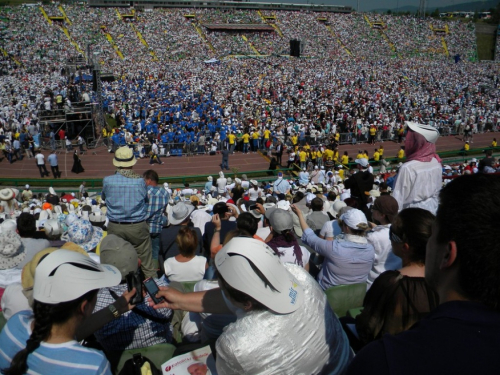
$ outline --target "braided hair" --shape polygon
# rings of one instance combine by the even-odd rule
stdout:
[[[79,308],[82,302],[93,300],[98,291],[94,290],[87,293],[75,300],[56,304],[49,304],[40,302],[35,300],[33,308],[34,316],[34,325],[32,333],[26,343],[26,347],[17,353],[14,357],[9,368],[5,368],[0,371],[4,375],[18,375],[25,374],[28,369],[27,361],[29,355],[35,351],[40,346],[41,342],[50,338],[52,328],[54,325],[66,323],[70,318],[79,313]]]

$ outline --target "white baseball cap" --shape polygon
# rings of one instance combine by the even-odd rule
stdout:
[[[355,162],[356,164],[360,164],[363,167],[368,167],[369,165],[368,159],[364,158],[359,158],[361,159],[356,159]]]
[[[115,266],[99,264],[90,258],[82,254],[67,250],[56,250],[42,259],[36,268],[34,281],[33,298],[40,302],[50,304],[56,304],[75,300],[90,291],[106,287],[116,286],[120,283],[122,278],[118,269]]]
[[[346,224],[349,227],[355,230],[359,230],[361,229],[357,226],[360,224],[368,224],[367,221],[365,214],[360,210],[358,209],[352,209],[348,211],[341,215],[340,220]]]
[[[236,237],[227,243],[216,255],[215,262],[218,272],[231,287],[248,295],[278,314],[286,314],[294,312],[302,305],[304,298],[304,292],[297,280],[283,265],[272,249],[263,242],[256,239]],[[261,275],[257,274],[254,269],[260,270]]]

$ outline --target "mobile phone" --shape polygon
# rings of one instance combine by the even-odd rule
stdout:
[[[157,298],[156,295],[159,291],[159,289],[156,283],[153,278],[150,277],[144,281],[144,286],[146,290],[155,304],[158,304],[164,301],[163,297]]]
[[[136,289],[136,293],[131,299],[129,303],[133,305],[143,302],[142,287],[142,282],[143,278],[141,279],[140,277],[140,273],[136,271],[136,272],[131,271],[126,276],[127,287],[129,292],[134,288]]]
[[[257,205],[255,204],[251,205],[248,207],[248,209],[249,211],[254,210],[258,209],[257,208]]]

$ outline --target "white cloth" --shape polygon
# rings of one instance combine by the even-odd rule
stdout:
[[[186,188],[181,191],[181,194],[185,196],[188,195],[190,196],[194,194],[194,190],[190,188]]]
[[[38,165],[44,165],[45,163],[44,159],[44,155],[41,153],[39,153],[35,155],[36,163]]]
[[[201,256],[196,256],[187,262],[180,262],[175,259],[175,257],[168,258],[164,263],[165,274],[170,282],[174,281],[178,282],[197,281],[202,280],[204,276],[206,267],[205,266],[207,262],[205,257]]]
[[[10,269],[0,270],[0,288],[5,288],[9,285],[15,283],[20,283],[21,281],[21,277],[22,269],[18,268],[12,268]]]
[[[250,311],[228,326],[216,342],[217,356],[217,371],[219,375],[248,374],[325,374],[339,374],[344,373],[352,355],[347,338],[338,320],[328,304],[326,296],[317,283],[303,268],[292,264],[285,264],[286,269],[295,276],[304,291],[304,300],[302,306],[293,313],[280,315],[267,311]]]
[[[1,299],[1,307],[4,317],[7,321],[12,316],[18,312],[27,310],[31,310],[27,299],[22,292],[23,288],[21,282],[17,282],[7,286]]]
[[[321,236],[326,239],[327,238],[333,238],[341,234],[342,233],[342,229],[340,227],[338,223],[338,220],[334,220],[330,221],[327,221],[323,226],[323,227],[320,232],[320,236]]]
[[[392,195],[398,202],[400,211],[406,208],[413,207],[419,207],[427,210],[435,215],[438,207],[438,195],[442,185],[442,165],[434,158],[429,162],[411,161],[403,164],[399,170],[395,183]]]
[[[224,194],[225,192],[225,188],[227,183],[227,179],[225,178],[218,178],[217,181],[216,180],[218,190],[217,190],[219,194]]]
[[[9,215],[11,215],[18,206],[15,200],[11,200],[7,201],[0,201],[0,206],[3,207],[3,212],[4,212]]]
[[[262,193],[262,189],[258,188],[256,189],[252,187],[248,190],[249,200],[254,201],[256,201]]]
[[[288,263],[297,264],[297,261],[293,250],[293,246],[289,247],[278,247],[278,251],[284,253],[284,255],[280,256],[280,259],[281,263]],[[306,266],[309,262],[310,257],[311,253],[304,247],[300,245],[300,248],[302,252],[302,262],[303,266]]]
[[[372,285],[373,281],[382,273],[388,270],[399,270],[402,266],[402,260],[392,252],[392,247],[389,235],[390,224],[388,225],[379,225],[367,233],[367,241],[374,247],[375,253],[374,261],[367,280],[368,288]]]
[[[212,220],[212,216],[205,211],[203,210],[196,209],[191,213],[190,217],[192,222],[194,226],[200,229],[202,235],[204,234],[205,226],[206,223],[211,221]]]

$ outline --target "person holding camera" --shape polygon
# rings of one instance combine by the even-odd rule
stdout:
[[[156,344],[173,342],[171,324],[172,310],[166,308],[155,310],[149,306],[142,290],[144,276],[138,265],[138,256],[132,244],[115,235],[110,234],[102,240],[100,247],[101,262],[115,266],[121,272],[121,283],[113,287],[100,289],[98,294],[94,312],[106,309],[124,293],[135,287],[137,291],[130,301],[134,308],[122,314],[116,313],[115,319],[105,325],[95,333],[96,339],[108,353],[113,366],[113,360],[119,357],[123,350],[149,347]],[[159,287],[169,285],[161,279],[153,279]]]

